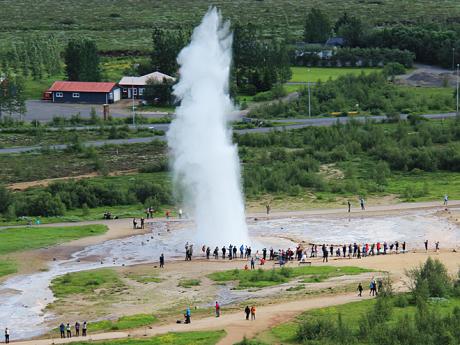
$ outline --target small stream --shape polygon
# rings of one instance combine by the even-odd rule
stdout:
[[[156,226],[151,233],[113,240],[90,246],[73,254],[70,260],[49,262],[48,271],[31,274],[15,276],[0,284],[0,329],[10,328],[13,339],[23,339],[46,333],[49,329],[44,326],[47,320],[53,320],[53,315],[44,308],[55,300],[49,287],[50,283],[55,277],[68,273],[107,267],[157,262],[160,254],[164,253],[167,259],[182,257],[184,253],[184,244],[192,235],[190,227],[182,227],[169,232],[165,223]],[[280,248],[293,247],[298,241],[313,241],[317,243],[332,243],[337,244],[357,242],[396,241],[407,241],[408,249],[421,248],[426,238],[432,243],[438,239],[441,243],[441,247],[458,245],[460,241],[460,228],[446,219],[435,216],[433,212],[417,211],[395,216],[381,216],[344,219],[323,217],[289,218],[253,221],[248,225],[251,239],[260,246],[272,247],[276,250]],[[219,292],[221,300],[233,301],[248,297],[250,293],[246,291],[233,291],[223,287]],[[195,247],[195,253],[200,252],[200,244]]]

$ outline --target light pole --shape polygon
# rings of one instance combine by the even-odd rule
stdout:
[[[135,126],[135,109],[134,92],[134,76],[132,76],[132,88],[131,92],[132,100],[132,124],[134,128]]]
[[[132,96],[132,124],[134,128],[135,126],[135,108],[134,91],[134,76],[132,76],[132,91],[131,89]],[[134,64],[133,67],[133,75],[135,71],[138,68],[139,64]]]
[[[460,115],[459,112],[459,68],[460,64],[457,64],[456,79],[456,115],[458,116]]]
[[[311,95],[310,86],[310,82],[309,80],[307,81],[308,85],[308,112],[310,118],[311,116]],[[309,72],[310,72],[310,69],[306,70]]]
[[[455,71],[455,48],[456,47],[452,48],[452,71]]]

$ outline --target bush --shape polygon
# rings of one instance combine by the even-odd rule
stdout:
[[[446,267],[437,259],[433,260],[430,256],[424,264],[407,272],[408,277],[411,279],[411,291],[415,298],[420,298],[425,300],[429,297],[448,297],[452,292],[454,287],[451,278],[450,278]]]
[[[307,319],[299,324],[296,333],[296,340],[302,343],[307,343],[311,341],[318,340],[334,340],[337,336],[337,327],[332,320],[324,319],[319,319],[315,320],[311,319]]]
[[[395,307],[402,308],[404,308],[408,306],[409,304],[409,298],[404,294],[400,294],[398,295],[397,295],[394,301],[394,303]]]

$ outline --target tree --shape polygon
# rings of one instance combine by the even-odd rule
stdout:
[[[7,76],[1,77],[0,75],[0,120],[4,111],[10,115],[10,116],[14,114],[24,115],[26,111],[24,89],[24,84],[22,78],[9,74],[5,75]]]
[[[157,27],[153,29],[152,38],[152,51],[150,55],[151,61],[151,67],[153,71],[159,71],[166,74],[175,75],[178,71],[177,57],[182,48],[187,44],[190,35],[181,29],[175,30],[176,31],[162,29]]]
[[[334,28],[338,35],[344,38],[346,46],[353,47],[362,46],[364,43],[364,39],[367,32],[366,26],[360,19],[356,17],[350,16],[345,12],[337,21]]]
[[[257,92],[270,90],[275,83],[283,83],[289,79],[291,71],[289,67],[289,51],[284,41],[275,39],[261,39],[257,29],[258,28],[251,24],[243,25],[237,24],[234,26],[233,45],[233,62],[231,76],[232,84],[236,84],[238,90],[246,94],[252,94]]]
[[[329,19],[327,15],[320,10],[313,7],[310,12],[306,17],[306,20],[304,30],[304,35],[305,41],[312,43],[324,43],[329,37],[331,33],[332,27]]]
[[[74,40],[69,41],[69,42],[65,50],[65,56],[66,72],[68,80],[75,81],[90,81],[95,82],[101,80],[101,74],[100,59],[97,51],[97,47],[94,41],[86,39]]]
[[[173,89],[173,82],[169,80],[165,79],[160,82],[153,79],[148,79],[146,85],[144,96],[145,100],[151,104],[155,104],[163,106],[168,106],[174,104],[174,97],[172,93]]]
[[[0,185],[0,213],[5,213],[12,202],[12,196],[11,192],[5,187],[6,186]]]

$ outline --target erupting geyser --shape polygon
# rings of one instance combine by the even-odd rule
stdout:
[[[194,218],[197,229],[196,240],[211,245],[223,245],[248,243],[247,228],[241,186],[239,160],[236,147],[231,141],[231,132],[226,125],[233,107],[229,94],[229,77],[231,61],[232,34],[229,29],[229,23],[223,23],[220,14],[215,8],[211,8],[193,33],[191,43],[180,52],[178,59],[180,66],[180,80],[174,89],[174,93],[181,102],[176,111],[176,118],[172,123],[167,136],[171,152],[175,186],[184,194],[184,202]]]

